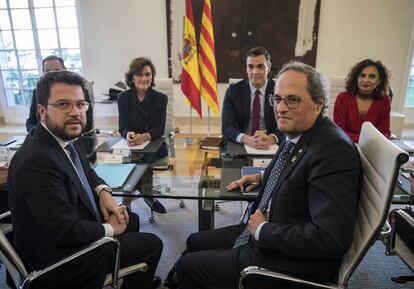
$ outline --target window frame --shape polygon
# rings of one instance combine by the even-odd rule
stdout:
[[[9,19],[9,28],[3,31],[10,31],[12,38],[13,48],[11,49],[0,47],[1,52],[13,53],[16,60],[16,69],[6,68],[0,66],[0,95],[2,106],[5,108],[4,111],[12,107],[28,107],[31,101],[33,88],[30,84],[26,85],[23,82],[31,78],[23,76],[25,72],[37,69],[37,74],[40,78],[42,74],[42,50],[48,50],[57,52],[52,54],[63,57],[65,52],[74,49],[79,50],[79,66],[71,68],[77,70],[81,75],[85,74],[82,41],[78,0],[74,0],[72,5],[57,6],[55,0],[51,0],[53,6],[35,6],[34,0],[27,0],[28,6],[24,8],[11,8],[10,3],[13,0],[5,0],[6,8],[0,9],[7,12]],[[45,49],[40,47],[39,32],[45,28],[37,28],[35,8],[49,8],[53,9],[55,28],[47,28],[49,30],[54,30],[57,38],[57,47]],[[12,19],[12,9],[28,10],[31,24],[31,30],[33,37],[34,45],[33,49],[18,49],[16,41],[16,32],[23,29],[15,29]],[[76,14],[76,27],[59,27],[58,20],[58,9],[64,7],[73,7]],[[78,37],[79,43],[77,47],[62,48],[60,30],[63,29],[76,29]],[[4,72],[10,72],[17,71],[18,75],[18,89],[20,96],[20,102],[16,102],[12,95],[11,97],[9,92],[17,88],[8,87],[4,81],[3,76]],[[18,52],[34,50],[37,66],[36,68],[26,68],[22,67],[21,57]]]

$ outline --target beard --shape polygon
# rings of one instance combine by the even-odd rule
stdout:
[[[66,121],[65,121],[63,125],[59,125],[52,121],[47,113],[45,116],[45,124],[51,133],[65,141],[69,141],[77,138],[80,137],[82,132],[86,125],[86,124],[85,120],[79,117],[73,117]],[[70,124],[80,124],[81,128],[78,130],[70,130],[66,127]]]

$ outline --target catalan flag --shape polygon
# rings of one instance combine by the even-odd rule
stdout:
[[[191,0],[186,0],[186,15],[184,19],[184,43],[182,59],[182,75],[181,88],[184,94],[187,98],[191,105],[198,113],[200,117],[202,117],[202,113],[200,95],[200,82],[201,84],[198,60],[197,45],[194,24],[192,5]]]
[[[209,107],[213,114],[217,116],[219,115],[219,109],[217,87],[217,74],[215,52],[214,34],[212,22],[211,5],[210,0],[205,0],[203,10],[200,33],[200,43],[199,62],[201,78],[201,87],[200,94]]]

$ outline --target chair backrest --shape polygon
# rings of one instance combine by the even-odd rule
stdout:
[[[329,92],[328,107],[326,113],[327,116],[332,120],[333,120],[333,111],[336,98],[339,93],[345,90],[345,77],[333,76],[329,78]]]
[[[155,81],[155,85],[154,89],[168,96],[168,101],[166,119],[166,123],[164,135],[166,137],[168,137],[169,133],[174,131],[175,127],[174,122],[174,100],[173,85],[172,78],[162,79],[158,79],[158,77]]]
[[[234,84],[242,80],[242,78],[229,78],[229,85],[232,84]]]
[[[401,165],[409,160],[406,152],[402,150],[387,139],[369,122],[365,122],[362,126],[358,147],[363,172],[362,181],[362,187],[358,205],[357,218],[353,235],[353,242],[343,259],[341,267],[339,271],[338,284],[342,285],[346,288],[348,282],[350,277],[370,247],[375,241],[379,235],[386,220],[390,207],[393,194]]]
[[[0,261],[4,264],[11,276],[15,285],[18,289],[21,286],[28,275],[27,271],[23,263],[14,249],[8,240],[5,235],[2,226],[2,230],[0,230]]]

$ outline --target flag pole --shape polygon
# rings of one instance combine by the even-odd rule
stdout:
[[[210,108],[208,105],[208,112],[207,110],[208,116],[207,115],[208,118],[208,136],[212,135],[210,133]]]
[[[191,104],[189,107],[189,116],[190,120],[188,121],[190,121],[189,132],[189,136],[186,140],[186,143],[191,145],[193,144],[192,135],[192,108],[193,108]]]

